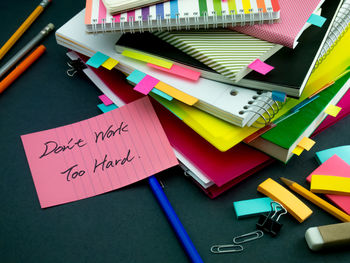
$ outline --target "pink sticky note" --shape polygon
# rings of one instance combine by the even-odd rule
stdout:
[[[87,198],[120,188],[150,176],[177,164],[177,160],[148,97],[144,97],[124,106],[104,114],[72,124],[52,129],[21,136],[24,147],[40,203],[42,208],[48,207]]]
[[[99,98],[103,103],[105,106],[108,106],[114,103],[104,94],[102,95],[100,95]]]
[[[252,62],[252,63],[248,65],[248,69],[249,68],[261,74],[265,75],[273,69],[274,69],[274,67],[267,64],[258,59]]]
[[[192,80],[198,80],[201,74],[202,73],[193,70],[182,67],[178,65],[173,64],[171,68],[169,69],[155,65],[151,63],[147,63],[148,66],[165,72]]]
[[[323,163],[306,178],[308,182],[311,182],[311,178],[313,174],[322,175],[338,176],[345,177],[350,177],[350,165],[349,165],[339,157],[337,155],[333,155],[333,156]],[[332,201],[334,203],[340,208],[347,213],[350,214],[350,196],[341,195],[327,194],[326,193],[326,197]]]
[[[154,86],[160,81],[148,75],[147,75],[134,87],[134,91],[135,90],[145,95],[147,95],[154,87]]]

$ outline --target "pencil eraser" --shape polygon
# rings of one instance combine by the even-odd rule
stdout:
[[[314,251],[318,251],[324,249],[336,248],[344,246],[350,244],[350,222],[334,224],[316,227],[312,227],[306,230],[305,234],[305,238],[308,245],[310,249]]]
[[[259,215],[261,214],[270,212],[272,208],[271,205],[272,199],[268,197],[264,197],[262,198],[258,198],[245,200],[237,201],[233,202],[233,205],[237,219],[253,216]]]

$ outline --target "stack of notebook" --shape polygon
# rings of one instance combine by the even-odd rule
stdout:
[[[350,43],[349,20],[349,1],[313,0],[306,4],[300,1],[282,0],[259,1],[231,0],[226,1],[172,0],[121,13],[109,11],[100,0],[86,0],[86,8],[56,31],[57,43],[75,51],[68,53],[72,67],[71,72],[81,71],[95,83],[98,88],[118,106],[128,103],[144,95],[151,95],[153,105],[185,173],[189,176],[211,197],[215,197],[264,167],[275,159],[285,162],[303,150],[301,143],[305,137],[309,137],[326,117],[322,130],[349,113],[348,100],[350,55],[344,56]],[[328,107],[339,102],[343,109],[338,118],[327,117]]]

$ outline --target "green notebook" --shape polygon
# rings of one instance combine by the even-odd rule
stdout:
[[[337,103],[350,87],[350,72],[348,72],[339,79],[331,86],[325,90],[318,94],[320,96],[302,108],[296,113],[278,123],[276,127],[270,130],[249,144],[250,145],[262,151],[283,162],[287,162],[293,155],[292,152],[303,137],[309,137],[327,115],[324,111],[328,105]],[[349,70],[350,66],[346,69]]]

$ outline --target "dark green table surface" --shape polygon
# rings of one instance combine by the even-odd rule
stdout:
[[[101,94],[95,86],[86,78],[79,76],[73,78],[66,76],[67,64],[66,49],[57,45],[53,33],[43,42],[47,49],[46,53],[0,96],[0,263],[24,262],[187,262],[188,259],[153,195],[147,183],[143,181],[122,189],[91,198],[47,209],[41,209],[22,145],[20,135],[68,124],[101,114],[96,106],[99,102],[97,96]],[[336,219],[310,203],[314,213],[308,220],[301,224],[289,215],[280,219],[284,225],[278,237],[274,238],[267,236],[260,240],[247,244],[243,252],[234,254],[214,255],[208,250],[212,244],[229,243],[234,236],[255,230],[256,218],[236,220],[232,206],[233,201],[260,197],[256,190],[259,183],[269,177],[277,180],[281,176],[293,179],[306,187],[304,178],[318,166],[314,157],[316,151],[340,145],[350,144],[349,133],[350,117],[342,120],[316,137],[317,144],[308,152],[304,152],[299,158],[294,158],[286,165],[276,162],[252,176],[215,200],[210,199],[189,179],[185,177],[179,166],[160,174],[159,177],[165,185],[165,192],[201,256],[205,262],[350,262],[350,252],[342,251],[314,253],[309,250],[304,239],[305,230],[312,226],[337,223]],[[52,22],[58,28],[84,7],[85,1],[55,0],[39,17],[1,62],[1,65],[10,58],[48,23]],[[0,6],[1,25],[0,44],[4,43],[39,3],[39,1],[20,1],[1,1]]]

